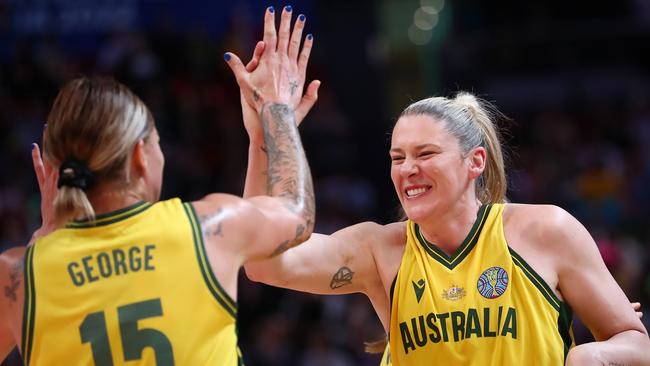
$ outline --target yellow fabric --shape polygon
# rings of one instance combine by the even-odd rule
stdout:
[[[236,304],[223,290],[209,267],[195,213],[191,205],[174,199],[153,204],[141,203],[110,214],[98,216],[94,224],[75,222],[39,240],[28,252],[26,270],[27,283],[23,346],[25,362],[29,365],[241,365],[241,356],[237,347],[236,324]]]
[[[390,349],[390,344],[387,344],[380,363],[380,366],[392,366],[392,363]]]
[[[450,257],[422,237],[416,224],[408,222],[407,243],[392,293],[390,333],[390,346],[394,366],[438,365],[562,365],[573,342],[570,326],[571,312],[568,306],[560,301],[548,286],[507,244],[504,236],[502,217],[504,205],[488,205],[481,207],[475,224],[461,247]]]

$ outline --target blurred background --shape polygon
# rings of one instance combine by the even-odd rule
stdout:
[[[248,141],[242,125],[237,85],[221,56],[227,49],[247,60],[261,35],[263,9],[272,4],[277,10],[288,4],[307,17],[307,33],[313,33],[315,42],[307,77],[323,81],[319,102],[300,128],[315,179],[317,203],[317,232],[328,233],[365,219],[386,223],[396,219],[398,203],[389,176],[389,134],[397,116],[408,103],[433,95],[450,96],[465,89],[495,103],[510,119],[500,123],[509,152],[509,198],[514,202],[558,204],[576,216],[592,233],[609,268],[630,299],[643,301],[646,328],[650,317],[650,35],[650,0],[635,0],[574,2],[457,0],[349,1],[296,0],[291,3],[247,0],[0,0],[0,249],[25,244],[40,223],[38,190],[30,159],[30,143],[39,141],[46,116],[58,88],[68,79],[83,74],[110,74],[133,89],[152,110],[162,137],[166,163],[163,198],[197,199],[212,191],[242,194]],[[319,366],[376,365],[380,357],[363,353],[363,342],[383,338],[383,329],[364,295],[322,297],[271,288],[242,278],[238,298],[240,342],[247,365]],[[590,334],[578,323],[575,327],[577,342],[589,341]],[[1,365],[21,365],[16,353]]]

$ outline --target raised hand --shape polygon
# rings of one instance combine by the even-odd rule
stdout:
[[[42,225],[33,235],[29,245],[31,245],[38,238],[46,235],[53,231],[56,227],[54,211],[54,201],[58,190],[57,188],[58,172],[53,168],[48,160],[42,158],[38,144],[34,143],[32,146],[32,161],[38,184],[41,197],[41,209]]]
[[[306,68],[314,37],[308,35],[300,52],[300,45],[306,18],[302,15],[298,16],[292,34],[290,32],[292,8],[288,6],[283,9],[279,30],[276,34],[274,9],[270,6],[265,13],[264,40],[263,52],[258,61],[254,58],[247,69],[235,54],[229,52],[224,55],[236,78],[243,96],[248,103],[259,114],[264,104],[269,103],[285,104],[292,109],[296,109],[300,105],[305,79]],[[310,86],[314,93],[308,95],[315,95],[319,82],[315,80]]]
[[[242,108],[243,121],[251,143],[260,146],[263,144],[263,132],[259,116],[251,105],[245,99],[243,92],[240,92],[240,100]],[[305,94],[303,96],[301,88],[299,92],[302,97],[297,106],[293,105],[295,112],[295,119],[297,126],[301,123],[314,105],[318,98],[318,91],[321,84],[320,80],[313,80],[309,85]],[[262,54],[265,48],[265,42],[259,41],[256,45],[251,60],[246,64],[245,68],[248,73],[253,72],[257,67]],[[302,53],[306,58],[303,62],[299,63],[300,72],[305,75],[309,57],[309,52]],[[313,38],[308,41],[310,49],[313,45]],[[294,37],[296,32],[297,24],[294,28]],[[305,20],[300,20],[301,15],[298,19],[304,24]]]

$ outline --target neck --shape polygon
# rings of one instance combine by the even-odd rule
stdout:
[[[110,185],[105,185],[96,188],[89,192],[88,197],[92,205],[96,215],[108,213],[130,206],[146,199],[140,194],[136,194],[132,187],[117,187]]]
[[[451,207],[444,209],[442,214],[437,214],[424,222],[418,223],[421,232],[425,239],[439,248],[448,254],[453,254],[461,245],[469,233],[476,219],[481,204],[473,194],[471,197],[462,198],[456,201]]]

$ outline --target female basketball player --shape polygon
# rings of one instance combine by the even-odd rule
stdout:
[[[650,365],[650,340],[625,295],[607,270],[592,238],[582,225],[567,212],[555,206],[505,203],[506,181],[500,143],[490,114],[491,106],[464,92],[453,98],[427,98],[407,107],[394,127],[390,152],[392,181],[408,220],[384,225],[367,222],[345,228],[331,235],[314,234],[308,242],[275,258],[245,265],[247,275],[253,280],[281,287],[320,294],[366,293],[390,337],[390,347],[381,364],[410,365],[439,364],[468,365],[560,365]],[[251,141],[251,151],[246,194],[253,195],[262,193],[264,157]],[[574,347],[570,327],[572,311],[576,313],[590,329],[597,341]],[[251,137],[252,142],[262,133],[258,128]]]
[[[144,103],[123,85],[109,79],[83,78],[72,80],[61,89],[48,116],[44,139],[46,164],[51,163],[58,175],[40,166],[39,150],[34,150],[35,165],[45,204],[53,202],[53,216],[46,206],[44,232],[55,222],[60,228],[39,239],[32,247],[9,250],[0,257],[0,360],[17,344],[27,365],[57,364],[110,365],[131,362],[141,365],[241,365],[235,328],[237,274],[243,262],[278,254],[310,237],[314,220],[314,202],[311,178],[295,123],[294,108],[300,100],[311,40],[306,40],[299,65],[297,51],[287,45],[300,42],[305,16],[297,20],[292,38],[282,30],[290,28],[291,8],[284,8],[279,37],[276,33],[273,8],[268,9],[265,16],[264,54],[254,62],[255,72],[249,72],[230,52],[224,56],[235,72],[242,94],[255,111],[264,133],[269,175],[265,196],[244,199],[226,194],[211,194],[196,202],[184,203],[177,199],[158,202],[164,161],[153,119]],[[51,189],[55,178],[59,190]]]

